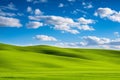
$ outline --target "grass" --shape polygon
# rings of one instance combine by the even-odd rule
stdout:
[[[93,49],[85,49],[67,48],[61,48],[49,46],[41,45],[43,46],[31,46],[23,47],[10,45],[4,44],[0,44],[0,80],[120,80],[120,51],[115,50],[111,50]]]

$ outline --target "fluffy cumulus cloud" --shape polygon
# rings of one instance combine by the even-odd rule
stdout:
[[[82,25],[78,27],[80,30],[89,31],[93,31],[95,29],[88,25]]]
[[[91,26],[88,25],[96,23],[95,22],[95,21],[91,19],[87,19],[83,18],[83,17],[76,20],[74,20],[71,18],[64,17],[58,16],[57,16],[49,15],[51,16],[47,15],[42,15],[40,16],[29,16],[30,21],[31,20],[42,21],[45,25],[52,26],[55,30],[59,30],[67,32],[74,34],[78,34],[79,32],[79,30],[91,30],[89,31],[94,30]]]
[[[32,28],[36,29],[44,25],[42,24],[44,23],[32,21],[26,24],[27,28]]]
[[[82,17],[77,20],[82,24],[86,25],[87,24],[91,24],[95,23],[95,21],[91,19],[86,19]]]
[[[31,14],[38,15],[42,15],[44,13],[39,9],[38,8],[34,10],[29,6],[27,7],[27,11],[25,11]]]
[[[105,37],[101,38],[103,37],[99,38],[101,37],[91,36],[84,36],[82,39],[84,40],[80,42],[66,43],[60,43],[56,44],[59,46],[66,47],[81,47],[94,48],[102,48],[115,49],[120,49],[120,39],[119,38],[115,39],[103,38]]]
[[[39,9],[35,9],[35,13],[34,11],[35,15],[42,15],[44,13]]]
[[[60,3],[58,7],[64,7],[64,4],[62,3]]]
[[[94,36],[86,36],[88,37],[84,37],[84,39],[86,42],[86,46],[91,46],[95,47],[95,46],[99,47],[103,47],[106,48],[104,47],[109,48],[113,48],[118,49],[119,48],[120,50],[119,45],[120,47],[120,39],[119,38],[117,39],[112,39],[114,40],[107,38],[101,38]]]
[[[15,5],[11,2],[7,5],[5,6],[0,6],[0,27],[20,27],[23,25],[21,24],[19,19],[18,19],[14,17],[19,16],[22,14],[20,13],[12,13],[17,10],[18,10]],[[9,12],[10,11],[12,12]]]
[[[86,36],[82,38],[86,41],[87,45],[102,45],[110,42],[110,39],[106,38],[101,38],[94,36]]]
[[[21,27],[22,25],[19,20],[20,19],[12,18],[8,17],[0,16],[0,27]]]
[[[46,35],[36,35],[34,38],[38,40],[45,41],[56,41],[58,40],[54,37]]]
[[[33,11],[31,7],[29,5],[27,8],[27,12],[30,13],[34,12]]]
[[[106,18],[110,20],[115,22],[119,22],[120,24],[120,11],[116,11],[109,8],[98,8],[96,12],[93,14],[96,16],[100,16],[102,18]]]
[[[83,7],[88,9],[93,8],[93,5],[91,3],[87,3],[83,2],[82,5],[85,6]]]

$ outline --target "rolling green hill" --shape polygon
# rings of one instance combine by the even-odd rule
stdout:
[[[69,48],[63,48],[48,46],[43,45],[39,46],[31,46],[23,47],[10,45],[4,44],[0,44],[0,80],[120,80],[120,51],[115,50],[111,50],[93,49],[87,49]]]

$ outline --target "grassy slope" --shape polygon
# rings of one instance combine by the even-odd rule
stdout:
[[[0,80],[43,80],[102,80],[120,80],[120,68],[119,70],[120,64],[120,51],[109,50],[91,49],[76,49],[62,48],[46,46],[36,46],[22,47],[0,44]]]

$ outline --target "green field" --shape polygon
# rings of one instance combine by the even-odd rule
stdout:
[[[42,45],[40,46],[33,46],[23,47],[15,46],[4,44],[0,44],[0,80],[120,80],[120,51],[115,50],[111,50],[93,49],[85,49],[67,48],[61,48],[49,46]]]

